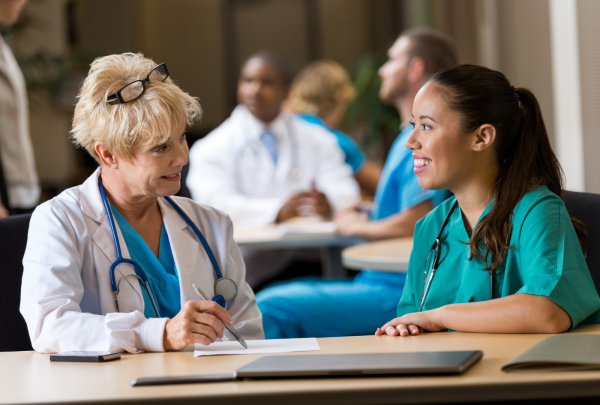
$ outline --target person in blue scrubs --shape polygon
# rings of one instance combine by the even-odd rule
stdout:
[[[408,125],[413,98],[430,75],[438,70],[456,64],[456,55],[451,41],[444,35],[436,31],[420,29],[403,33],[389,51],[389,60],[380,70],[382,85],[380,95],[383,101],[397,105],[404,121],[402,129],[389,154],[381,176],[370,215],[351,209],[336,216],[336,224],[340,233],[372,240],[393,237],[411,236],[416,222],[450,195],[446,190],[426,190],[421,187],[413,171],[414,160],[405,144],[413,129]],[[380,325],[395,315],[397,304],[402,294],[406,274],[364,270],[352,280],[327,281],[321,280],[299,280],[273,286],[257,293],[257,302],[263,315],[263,325],[266,338],[327,337],[371,334]],[[430,53],[431,48],[438,51],[434,54]]]
[[[326,123],[322,118],[314,114],[306,113],[304,114],[296,114],[302,119],[310,123],[321,126],[329,130],[336,137],[338,144],[344,153],[345,163],[350,166],[358,181],[360,172],[365,169],[366,165],[372,166],[373,164],[369,162],[361,149],[354,139]],[[380,176],[376,176],[373,189],[375,190]],[[365,183],[360,186],[364,188],[368,187]],[[380,171],[375,167],[374,168],[380,175]]]
[[[418,93],[413,106],[414,129],[406,144],[413,152],[419,184],[427,190],[449,188],[455,195],[417,223],[406,286],[397,309],[397,317],[376,330],[376,335],[406,336],[428,331],[452,330],[464,332],[499,333],[561,333],[581,324],[597,324],[600,320],[600,300],[584,258],[585,228],[580,222],[570,217],[560,196],[563,184],[561,167],[552,149],[537,99],[528,89],[513,87],[502,73],[475,65],[462,65],[439,71]]]
[[[288,101],[289,108],[307,122],[326,128],[336,137],[337,141],[345,156],[345,163],[351,167],[355,177],[362,190],[371,195],[375,194],[381,171],[378,167],[368,160],[356,142],[349,136],[337,129],[341,126],[349,103],[355,98],[356,93],[348,72],[343,66],[333,60],[320,60],[310,64],[296,75],[292,85]]]

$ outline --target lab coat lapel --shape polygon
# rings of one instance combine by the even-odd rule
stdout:
[[[181,303],[182,305],[186,302],[189,295],[193,277],[196,267],[198,261],[199,249],[201,249],[200,243],[197,239],[193,231],[184,220],[166,200],[161,197],[158,201],[163,217],[163,221],[169,240],[179,278]]]
[[[131,264],[121,263],[115,269],[115,280],[119,289],[119,294],[120,312],[126,313],[138,310],[143,313],[144,311],[144,302],[139,279],[130,275],[136,275],[135,270]],[[110,266],[117,258],[117,252],[113,240],[108,218],[107,216],[103,223],[93,235],[93,240],[106,256],[110,263],[106,268],[98,269],[100,271],[110,272]],[[115,220],[115,226],[121,249],[122,258],[131,259],[127,246],[117,222]],[[122,277],[127,277],[121,282]]]
[[[79,189],[79,203],[82,210],[88,217],[98,223],[99,226],[91,238],[105,256],[105,260],[98,258],[94,259],[99,282],[110,282],[110,266],[118,258],[109,223],[98,187],[98,178],[101,172],[99,167],[94,174],[87,179]],[[140,285],[135,277],[129,277],[120,284],[119,300],[121,312],[144,311],[144,302]],[[136,274],[132,264],[120,264],[115,270],[115,279],[118,284],[122,277],[132,274]],[[115,225],[123,258],[130,258],[127,247],[120,229],[115,220]],[[116,312],[116,303],[114,309]]]

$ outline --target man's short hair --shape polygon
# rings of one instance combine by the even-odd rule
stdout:
[[[244,67],[251,59],[258,59],[268,63],[274,66],[278,69],[280,73],[285,86],[290,86],[294,78],[295,74],[294,70],[289,63],[279,56],[269,51],[260,51],[253,54],[248,58],[244,64]]]
[[[455,47],[454,42],[448,35],[438,30],[430,28],[415,28],[404,31],[400,36],[408,38],[410,42],[409,54],[410,58],[419,57],[424,61],[427,74],[431,75],[441,70],[458,64],[458,60]]]

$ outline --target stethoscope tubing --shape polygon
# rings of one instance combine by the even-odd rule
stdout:
[[[171,197],[164,197],[167,202],[169,202],[185,221],[192,229],[200,241],[204,248],[213,266],[218,279],[223,278],[223,276],[220,270],[220,267],[206,239],[200,231],[186,213],[173,201]]]
[[[101,175],[98,178],[98,186],[107,215],[117,255],[117,260],[112,263],[110,269],[109,274],[111,282],[111,287],[115,298],[117,309],[120,313],[120,307],[118,295],[120,290],[120,283],[128,276],[135,276],[144,284],[156,314],[160,318],[160,313],[147,277],[141,266],[133,260],[122,257],[122,253],[112,211],[104,190]],[[235,290],[237,295],[237,285],[234,280],[223,277],[220,267],[209,244],[206,239],[197,227],[185,212],[174,202],[172,198],[167,196],[165,199],[178,213],[191,228],[204,248],[212,264],[217,277],[217,283],[221,280],[227,280],[235,285]],[[135,274],[130,274],[121,278],[117,285],[115,275],[116,267],[123,263],[132,265],[134,269]],[[226,302],[222,296],[218,294],[212,299],[224,307]]]
[[[452,214],[458,205],[458,201],[456,200],[451,207],[444,220],[441,226],[435,241],[429,251],[426,260],[425,265],[424,278],[421,302],[419,307],[418,312],[421,312],[427,296],[434,276],[436,271],[439,266],[439,262],[441,249],[441,237],[444,230]],[[427,281],[427,276],[429,272],[427,266],[428,260],[432,251],[435,252],[434,258],[432,263],[432,267],[430,273],[429,281]]]
[[[422,292],[422,296],[418,312],[421,312],[427,297],[435,274],[439,266],[440,253],[441,249],[441,236],[452,214],[458,205],[458,201],[456,200],[451,207],[444,220],[439,231],[435,241],[428,253],[425,264],[424,279]],[[491,298],[494,299],[494,272],[490,272],[490,288]],[[428,260],[432,252],[436,252],[432,264],[431,271],[429,272],[427,266]],[[428,272],[429,274],[429,280],[427,280]]]

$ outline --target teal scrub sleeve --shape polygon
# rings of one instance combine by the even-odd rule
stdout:
[[[421,268],[425,263],[416,263],[416,257],[418,256],[415,251],[424,241],[424,237],[423,232],[420,231],[424,222],[424,219],[420,219],[415,226],[414,241],[414,246],[409,261],[409,265],[406,282],[405,283],[402,296],[397,307],[397,318],[407,314],[417,312],[420,304],[421,296],[422,291],[416,291],[416,285],[423,285],[414,278],[417,277],[423,277],[424,268]]]
[[[597,324],[600,320],[600,299],[593,283],[575,231],[565,206],[558,196],[547,196],[535,204],[529,211],[523,222],[518,249],[521,263],[518,276],[525,284],[516,292],[547,296],[567,312],[572,319],[572,328],[581,323],[592,323]],[[514,277],[518,275],[507,274],[508,277]]]
[[[349,165],[352,169],[353,173],[357,173],[365,162],[366,158],[356,142],[348,136],[342,132],[333,130],[333,131],[337,138],[338,143],[340,147],[343,151],[345,155],[345,163]]]

